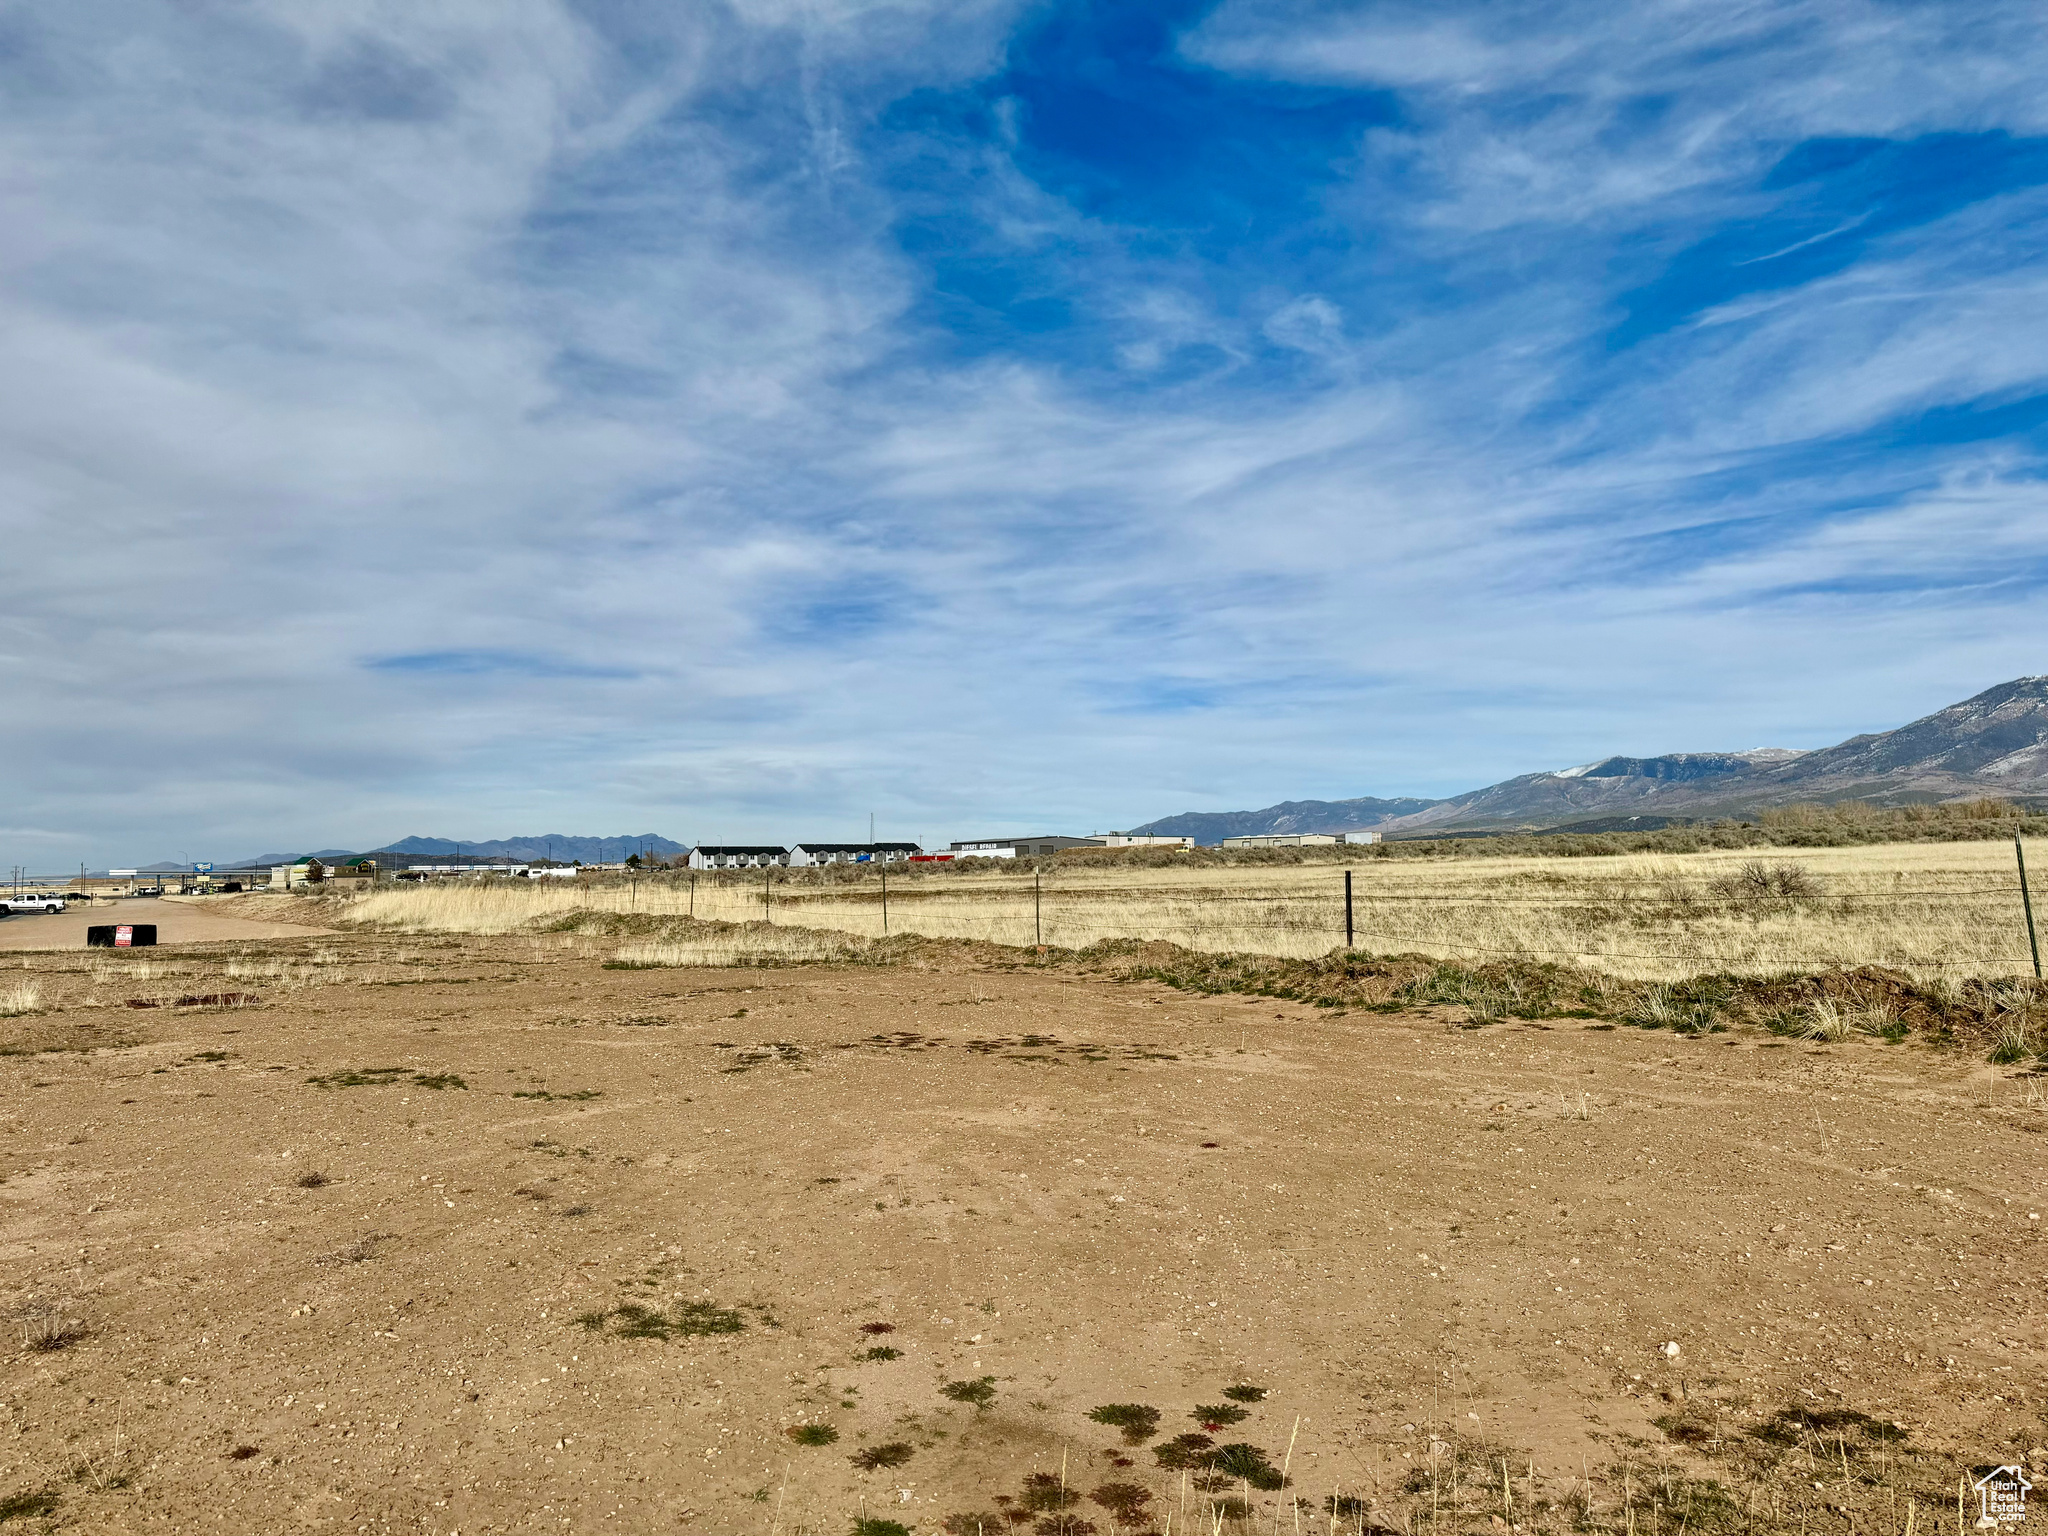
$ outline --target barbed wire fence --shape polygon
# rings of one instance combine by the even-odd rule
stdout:
[[[954,930],[969,926],[998,941],[1046,947],[1048,933],[1129,928],[1115,937],[1169,940],[1203,948],[1229,934],[1284,935],[1314,945],[1392,952],[1445,949],[1476,957],[1599,963],[1609,961],[1721,967],[1757,966],[1756,954],[1717,953],[1705,945],[1685,952],[1586,945],[1481,942],[1390,920],[1392,908],[1454,914],[1459,910],[1605,914],[1643,903],[1640,891],[1538,895],[1360,890],[1351,868],[1334,873],[1326,888],[1256,893],[1174,889],[1157,885],[1047,882],[1044,867],[1033,867],[1030,883],[968,889],[947,880],[889,878],[886,868],[848,888],[792,887],[764,869],[755,893],[760,918],[855,928],[833,920],[833,909],[877,907],[881,935],[966,936]],[[1788,969],[1823,969],[1863,963],[1891,963],[1926,969],[1976,971],[1995,965],[2042,976],[2023,848],[2015,838],[2016,878],[2005,882],[1759,898],[1733,915],[1812,915],[1825,909],[1879,913],[1925,903],[1956,907],[1982,927],[2006,926],[2015,941],[2014,953],[1914,954],[1908,957],[1772,956],[1769,964]],[[1121,926],[1103,910],[1120,906],[1128,916]],[[1211,924],[1197,920],[1204,911],[1230,914]],[[2023,935],[2029,951],[2016,952]]]

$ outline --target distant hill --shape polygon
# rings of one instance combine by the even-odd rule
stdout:
[[[559,862],[605,863],[622,861],[631,854],[644,852],[666,858],[688,851],[688,846],[650,833],[607,837],[548,834],[479,842],[461,842],[413,835],[370,852],[421,858],[460,856],[528,860],[550,857]]]
[[[308,852],[272,853],[217,863],[217,869],[271,867],[310,856],[327,862],[359,856],[420,861],[460,858],[535,860],[551,857],[562,863],[602,863],[623,861],[628,855],[642,851],[665,858],[688,851],[687,846],[653,834],[606,837],[546,834],[472,843],[414,835],[370,850],[324,849]],[[189,871],[189,863],[165,863],[148,866],[151,871]]]
[[[1572,768],[1528,774],[1442,800],[1358,800],[1284,803],[1258,811],[1173,816],[1134,830],[1179,832],[1206,844],[1249,833],[1376,828],[1391,837],[1478,831],[1544,830],[1570,824],[1746,816],[1769,807],[1804,801],[1862,800],[1885,805],[1935,802],[1984,796],[2023,799],[2048,795],[2048,676],[2015,679],[1891,731],[1864,735],[1815,752],[1784,749],[1675,753],[1651,758],[1613,757]],[[1337,823],[1353,808],[1398,807],[1378,819]]]

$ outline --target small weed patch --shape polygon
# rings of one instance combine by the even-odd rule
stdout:
[[[585,1089],[559,1094],[543,1090],[525,1091],[515,1091],[509,1096],[515,1099],[546,1101],[589,1101],[601,1096],[601,1091]]]
[[[454,1074],[424,1074],[406,1067],[381,1067],[364,1069],[348,1069],[308,1078],[307,1084],[326,1090],[372,1086],[409,1085],[432,1089],[467,1089],[468,1085],[464,1079]]]
[[[987,1408],[996,1395],[995,1379],[992,1375],[978,1378],[945,1383],[940,1389],[942,1395],[954,1401],[973,1405],[978,1410]]]
[[[1125,1444],[1136,1446],[1156,1436],[1161,1416],[1160,1409],[1142,1404],[1105,1404],[1092,1409],[1087,1416],[1094,1421],[1120,1430]]]
[[[40,1517],[52,1514],[58,1506],[58,1496],[51,1490],[35,1490],[12,1495],[0,1500],[0,1524],[11,1520]]]
[[[1237,1403],[1256,1403],[1264,1400],[1268,1394],[1266,1389],[1252,1385],[1238,1384],[1223,1389],[1223,1396]]]
[[[787,1438],[799,1445],[814,1447],[829,1445],[839,1440],[839,1433],[834,1426],[823,1423],[793,1425],[785,1431]]]
[[[855,1453],[849,1458],[859,1470],[870,1471],[899,1466],[909,1461],[915,1453],[913,1447],[905,1442],[897,1441],[866,1448]]]
[[[1140,1519],[1144,1508],[1152,1499],[1151,1492],[1140,1485],[1129,1483],[1111,1482],[1102,1484],[1093,1490],[1089,1496],[1092,1501],[1106,1510],[1120,1522],[1135,1523]]]
[[[1272,1466],[1263,1450],[1247,1443],[1235,1443],[1218,1447],[1209,1463],[1216,1471],[1228,1477],[1241,1480],[1254,1489],[1273,1491],[1285,1487],[1287,1480],[1278,1469]]]
[[[1061,1511],[1080,1502],[1080,1494],[1064,1484],[1061,1478],[1050,1472],[1041,1472],[1028,1475],[1019,1503],[1028,1511],[1046,1513]]]
[[[879,1345],[868,1348],[860,1358],[871,1361],[886,1361],[902,1358],[903,1351],[890,1346]]]
[[[571,1320],[588,1331],[623,1338],[672,1340],[681,1337],[698,1337],[734,1334],[744,1331],[747,1323],[739,1311],[704,1301],[688,1301],[663,1312],[634,1303],[586,1312]]]

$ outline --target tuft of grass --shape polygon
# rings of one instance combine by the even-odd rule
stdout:
[[[868,1348],[859,1358],[872,1361],[883,1361],[894,1360],[902,1357],[904,1351],[888,1346],[879,1345]]]
[[[296,1186],[303,1189],[318,1189],[327,1186],[331,1181],[328,1176],[318,1170],[310,1170],[301,1174],[293,1181]]]
[[[865,1448],[855,1453],[849,1458],[859,1470],[870,1471],[899,1466],[909,1461],[915,1453],[913,1447],[906,1442],[896,1441]]]
[[[1136,1446],[1156,1436],[1161,1416],[1160,1409],[1142,1404],[1105,1404],[1092,1409],[1087,1416],[1091,1420],[1120,1430],[1125,1444]]]
[[[42,997],[39,985],[32,981],[19,983],[0,992],[0,1017],[19,1017],[39,1011],[41,1007]]]
[[[1213,1430],[1242,1422],[1250,1416],[1246,1408],[1229,1405],[1200,1405],[1191,1410],[1191,1417],[1203,1425],[1205,1429]]]
[[[1264,1400],[1268,1394],[1267,1389],[1245,1384],[1238,1384],[1223,1389],[1223,1396],[1237,1403],[1256,1403]]]
[[[910,1536],[909,1528],[899,1522],[881,1518],[864,1516],[854,1519],[851,1536]]]
[[[58,1353],[86,1338],[86,1330],[81,1321],[64,1317],[59,1307],[47,1301],[32,1301],[21,1309],[19,1314],[22,1348],[30,1353]]]
[[[343,1248],[315,1258],[315,1263],[326,1265],[352,1264],[365,1262],[376,1256],[377,1250],[385,1239],[383,1234],[368,1234]]]
[[[450,1073],[441,1074],[416,1074],[412,1080],[414,1085],[425,1089],[436,1090],[454,1089],[467,1090],[468,1084],[461,1076]]]
[[[799,1445],[815,1447],[829,1445],[839,1440],[839,1432],[832,1425],[824,1423],[811,1423],[791,1426],[785,1431],[787,1438]]]
[[[2016,1064],[2037,1053],[2030,1020],[2024,1016],[2007,1016],[1999,1022],[1988,1060],[1995,1064]]]
[[[942,1385],[940,1389],[942,1395],[954,1401],[971,1404],[978,1410],[986,1409],[996,1395],[995,1379],[992,1375],[973,1379],[953,1381]]]
[[[1849,1038],[1854,1026],[1852,1016],[1831,998],[1820,998],[1808,1005],[1805,1037],[1829,1043],[1838,1043]]]
[[[587,1101],[602,1096],[601,1091],[585,1089],[559,1094],[543,1090],[529,1091],[515,1091],[509,1096],[515,1099],[522,1099],[544,1101]]]

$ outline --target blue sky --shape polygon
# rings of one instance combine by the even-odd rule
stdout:
[[[1818,745],[1898,723],[2047,663],[2039,637],[2048,567],[2048,98],[2048,17],[2024,4],[1097,4],[459,0],[436,6],[0,2],[0,559],[9,770],[0,862],[46,866],[444,837],[653,828],[685,841],[885,834],[934,840],[993,830],[1086,830],[1291,798],[1444,793],[1611,753]]]

